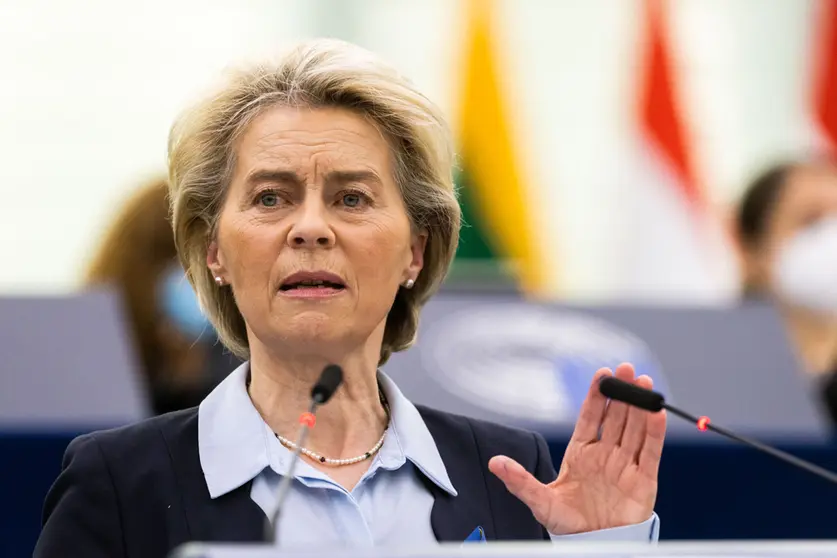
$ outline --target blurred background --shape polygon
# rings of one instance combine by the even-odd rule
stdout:
[[[40,505],[72,435],[196,404],[238,363],[217,342],[177,264],[165,210],[166,135],[175,115],[230,66],[254,57],[275,56],[301,39],[336,36],[375,51],[412,79],[450,117],[460,153],[457,181],[467,224],[445,295],[446,304],[495,312],[493,339],[518,337],[527,354],[513,363],[498,358],[490,380],[507,394],[526,383],[521,363],[542,358],[563,364],[557,375],[545,374],[556,395],[538,402],[546,415],[562,407],[561,385],[571,392],[570,371],[643,354],[659,385],[702,415],[706,409],[830,468],[837,468],[837,447],[831,437],[837,403],[837,23],[837,0],[147,0],[141,3],[92,0],[3,0],[0,5],[0,249],[6,259],[0,270],[0,474],[0,556],[27,556],[38,534]],[[746,450],[685,436],[671,440],[661,475],[662,538],[837,538],[837,488]],[[412,375],[414,398],[438,400],[435,386],[460,410],[461,399],[505,396],[451,389],[423,358],[394,362]],[[503,314],[508,304],[580,319],[555,326]],[[422,331],[429,344],[450,324],[444,304],[436,304]],[[562,430],[547,422],[533,424],[549,434],[556,461],[563,450]],[[509,413],[491,418],[534,425],[511,404]],[[569,332],[583,340],[575,345],[556,340]]]

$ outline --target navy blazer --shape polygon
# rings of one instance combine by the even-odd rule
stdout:
[[[261,540],[265,517],[261,508],[250,498],[250,482],[214,500],[210,498],[198,456],[198,408],[165,414],[130,426],[83,435],[73,440],[66,450],[61,472],[46,497],[43,515],[43,528],[34,553],[35,558],[64,558],[69,555],[90,558],[163,558],[181,544],[192,541],[215,542],[256,542]],[[500,453],[516,460],[545,484],[557,477],[546,443],[541,435],[417,406],[434,440],[458,496],[450,496],[416,470],[436,499],[431,514],[431,525],[438,541],[464,541],[476,525],[483,526],[487,540],[549,540],[549,535],[523,503],[507,491],[503,483],[486,468],[489,458]]]

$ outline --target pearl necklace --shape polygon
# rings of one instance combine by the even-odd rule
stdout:
[[[342,459],[328,458],[306,448],[299,448],[299,452],[322,464],[330,466],[346,466],[361,462],[370,458],[378,452],[383,444],[389,427],[387,427],[375,445],[368,451],[361,455],[355,457]],[[296,451],[299,447],[296,443],[274,432],[277,439],[285,446],[292,451]],[[390,421],[390,414],[389,405],[381,391],[379,394],[387,416],[387,425]]]
[[[370,458],[379,451],[383,444],[386,435],[387,429],[385,429],[384,433],[375,445],[367,452],[359,456],[351,458],[339,459],[328,458],[305,448],[300,448],[300,453],[325,465],[334,466],[343,466],[355,464]],[[292,451],[296,451],[298,445],[276,433],[278,440]]]

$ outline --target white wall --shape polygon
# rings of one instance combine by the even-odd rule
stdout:
[[[167,128],[176,112],[222,65],[248,54],[278,49],[297,39],[317,33],[339,34],[383,54],[412,78],[453,117],[463,20],[459,4],[451,0],[345,0],[328,16],[329,0],[147,0],[143,3],[100,0],[8,0],[0,5],[0,250],[7,256],[0,268],[0,292],[59,292],[74,288],[96,238],[117,204],[145,173],[163,169]],[[500,37],[527,175],[540,200],[540,220],[556,272],[555,293],[605,297],[614,279],[609,240],[617,211],[606,175],[623,156],[630,143],[630,116],[638,67],[636,42],[640,31],[639,0],[501,0]],[[686,88],[684,103],[692,128],[700,176],[714,202],[725,208],[737,198],[744,180],[768,159],[806,147],[809,137],[806,111],[813,0],[671,0],[678,52],[677,70]]]
[[[303,2],[268,0],[147,0],[140,2],[85,0],[66,2],[58,0],[13,0],[0,3],[0,173],[0,249],[8,262],[0,267],[0,290],[16,292],[55,292],[75,288],[96,240],[119,203],[146,175],[164,170],[167,129],[180,107],[211,80],[220,68],[244,55],[279,47],[303,36],[310,19]]]

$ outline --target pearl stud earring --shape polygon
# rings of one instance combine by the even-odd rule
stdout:
[[[223,286],[224,282],[223,278],[219,276],[215,276],[214,278],[216,283],[219,287],[222,286]]]
[[[405,288],[410,289],[414,286],[415,282],[413,279],[408,279],[405,284]]]

